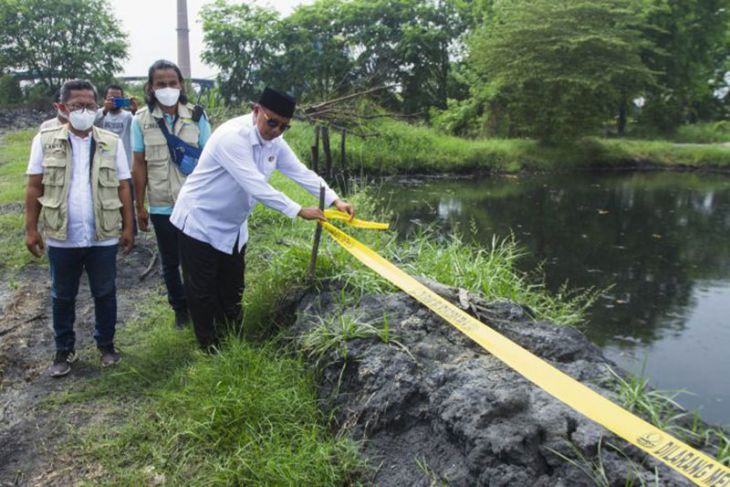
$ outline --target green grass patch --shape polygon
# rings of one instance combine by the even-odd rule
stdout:
[[[672,138],[675,142],[688,143],[703,143],[701,144],[730,142],[730,121],[722,121],[683,125],[678,128]]]
[[[25,246],[25,230],[24,215],[19,213],[11,212],[13,213],[0,214],[0,275],[5,275],[16,272],[30,262],[38,262],[39,260],[32,256]],[[44,254],[43,260],[47,259]]]
[[[659,428],[675,436],[693,446],[709,449],[720,463],[730,466],[730,435],[721,427],[709,426],[702,421],[698,413],[692,413],[685,410],[675,401],[676,397],[686,391],[670,391],[654,389],[650,387],[648,378],[643,371],[638,375],[631,374],[621,375],[609,368],[609,371],[615,380],[615,386],[620,402],[627,410],[635,413]]]
[[[27,167],[31,144],[33,137],[38,131],[33,129],[13,132],[3,135],[0,141],[2,148],[0,152],[0,205],[11,203],[19,203],[24,201],[26,180],[25,173]]]
[[[666,140],[616,139],[590,137],[556,146],[546,146],[529,139],[467,139],[443,134],[432,128],[389,119],[373,122],[373,128],[381,135],[364,139],[351,136],[347,138],[347,166],[353,174],[374,175],[446,173],[503,172],[517,172],[523,170],[562,171],[580,168],[625,166],[639,164],[664,166],[668,168],[680,166],[722,168],[730,166],[730,148],[717,144],[681,144]],[[311,145],[314,140],[314,128],[307,123],[296,123],[286,135],[287,140],[303,161],[311,161]],[[335,168],[339,167],[340,153],[339,134],[332,134],[332,149]]]
[[[103,409],[106,420],[95,421],[78,433],[78,443],[73,446],[74,456],[85,464],[100,465],[103,475],[97,480],[109,485],[143,485],[163,477],[167,485],[328,485],[345,484],[363,468],[354,443],[330,435],[328,422],[318,407],[311,372],[307,371],[302,362],[270,343],[250,343],[232,337],[219,354],[209,355],[199,351],[191,330],[174,330],[172,313],[161,296],[148,306],[143,317],[119,331],[117,342],[125,357],[118,367],[104,372],[99,378],[80,383],[73,391],[56,396],[47,404],[52,407],[65,404],[89,413]]]

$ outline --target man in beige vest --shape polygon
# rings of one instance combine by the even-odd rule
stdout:
[[[70,373],[72,363],[76,360],[74,324],[75,318],[75,301],[82,271],[86,270],[95,305],[95,340],[101,355],[101,365],[105,367],[116,364],[121,359],[113,344],[117,314],[116,291],[116,254],[120,244],[125,254],[133,247],[132,208],[128,179],[130,174],[123,146],[116,135],[93,126],[97,108],[95,88],[88,81],[74,80],[64,83],[61,89],[59,108],[70,123],[41,131],[33,140],[27,173],[28,179],[26,194],[26,246],[34,256],[40,257],[47,244],[52,285],[51,290],[56,355],[49,373],[56,378]],[[46,235],[46,244],[38,230],[39,219]]]
[[[145,88],[145,98],[148,106],[139,109],[132,123],[133,183],[135,194],[135,203],[139,229],[145,232],[149,230],[149,221],[154,227],[169,304],[174,309],[176,327],[181,328],[188,323],[188,306],[183,287],[178,247],[178,231],[169,221],[181,187],[186,178],[171,158],[166,139],[158,123],[165,123],[169,132],[191,145],[202,148],[210,135],[210,126],[204,115],[197,117],[193,105],[188,103],[184,91],[184,82],[181,71],[174,63],[160,59],[150,67]],[[148,198],[149,210],[145,207],[145,194]]]

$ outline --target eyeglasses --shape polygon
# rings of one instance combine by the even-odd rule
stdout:
[[[97,106],[96,104],[67,104],[65,106],[69,112],[73,112],[73,111],[85,109],[89,111],[96,111],[98,107]]]
[[[263,114],[266,119],[267,125],[273,129],[279,127],[282,133],[291,127],[289,124],[272,119],[266,112],[264,109],[260,108],[261,113]]]

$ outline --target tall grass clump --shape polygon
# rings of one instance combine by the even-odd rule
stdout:
[[[561,325],[573,325],[582,321],[585,311],[594,301],[596,294],[593,290],[571,291],[564,289],[554,296],[549,293],[540,279],[520,272],[516,268],[516,262],[521,255],[518,245],[512,237],[501,239],[495,237],[487,248],[468,243],[457,233],[444,237],[438,237],[432,228],[425,227],[406,241],[390,243],[388,251],[391,259],[412,275],[421,275],[450,286],[462,288],[475,293],[480,293],[488,300],[508,300],[528,306],[538,319],[545,319]]]
[[[162,474],[169,485],[329,485],[345,483],[360,471],[362,464],[358,458],[356,445],[346,440],[333,438],[326,427],[327,421],[318,407],[311,378],[298,360],[286,357],[269,346],[255,346],[232,338],[216,356],[206,356],[201,352],[194,352],[192,361],[187,367],[179,369],[164,386],[149,390],[153,398],[150,403],[137,405],[129,422],[110,430],[104,426],[97,426],[86,432],[83,451],[92,460],[106,466],[105,479],[116,485],[141,485],[149,482],[148,472]]]
[[[676,436],[692,445],[710,450],[721,463],[730,466],[730,436],[723,428],[710,426],[703,422],[697,413],[692,414],[681,407],[675,398],[686,391],[667,391],[650,388],[648,377],[645,375],[643,367],[640,375],[628,374],[622,376],[609,367],[608,370],[615,380],[615,386],[620,402],[626,409],[639,415],[655,426]]]

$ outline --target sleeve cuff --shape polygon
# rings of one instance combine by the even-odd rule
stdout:
[[[297,217],[299,212],[303,208],[299,204],[292,202],[292,203],[288,205],[286,209],[283,210],[283,213],[292,219]]]
[[[325,208],[327,208],[332,205],[335,200],[339,199],[339,196],[332,190],[328,188],[325,192]]]

